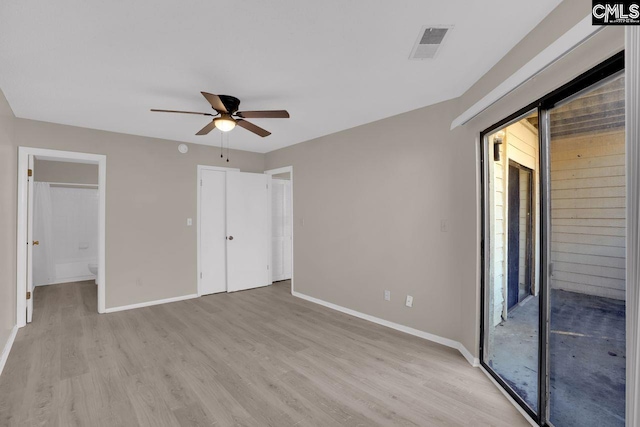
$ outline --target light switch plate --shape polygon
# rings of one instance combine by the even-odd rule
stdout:
[[[385,290],[384,293],[384,300],[386,301],[390,301],[390,292],[389,290]]]
[[[192,218],[187,218],[187,226],[192,226]]]
[[[413,305],[413,297],[411,295],[407,295],[406,300],[405,306],[406,305],[408,307],[412,307]]]

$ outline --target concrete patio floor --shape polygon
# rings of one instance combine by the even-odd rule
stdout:
[[[592,296],[559,290],[551,290],[550,378],[550,399],[551,421],[556,427],[577,426],[624,426],[625,396],[625,301]],[[493,347],[488,354],[487,363],[533,408],[537,408],[538,328],[539,298],[533,297],[510,312],[507,320],[495,327],[493,332]]]

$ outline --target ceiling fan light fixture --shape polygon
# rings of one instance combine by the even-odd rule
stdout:
[[[228,132],[234,129],[236,125],[236,122],[232,117],[223,115],[224,116],[214,119],[214,124],[216,128],[223,132]]]
[[[193,114],[214,117],[208,124],[195,134],[200,136],[207,135],[215,128],[223,132],[228,132],[234,129],[236,125],[260,137],[267,137],[272,133],[252,123],[245,119],[260,118],[290,118],[289,113],[285,110],[247,111],[238,111],[240,100],[235,97],[227,95],[217,95],[205,92],[201,92],[216,113],[204,113],[187,111],[151,109],[154,112],[165,112],[172,113]]]

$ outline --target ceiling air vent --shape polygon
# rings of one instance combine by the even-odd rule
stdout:
[[[418,60],[431,59],[435,57],[445,39],[452,29],[454,27],[441,25],[439,26],[424,26],[421,30],[412,51],[409,59],[414,60]]]

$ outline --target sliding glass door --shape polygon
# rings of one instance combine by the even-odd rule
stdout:
[[[499,377],[502,383],[520,398],[530,411],[536,413],[538,409],[539,327],[539,277],[536,267],[539,263],[539,241],[536,237],[540,219],[539,186],[539,141],[537,128],[530,123],[537,121],[537,112],[534,111],[487,136],[485,152],[490,152],[490,157],[485,159],[487,183],[485,195],[489,210],[489,215],[485,237],[488,248],[485,287],[486,304],[484,335],[484,361]]]
[[[622,56],[618,55],[511,117],[482,133],[483,199],[483,262],[481,340],[481,364],[540,425],[567,426],[624,426],[625,406],[625,181],[624,85]]]
[[[580,425],[624,426],[625,394],[625,218],[626,209],[624,85],[624,76],[614,76],[558,104],[549,111],[550,197],[550,236],[549,321],[549,420],[556,426]]]

